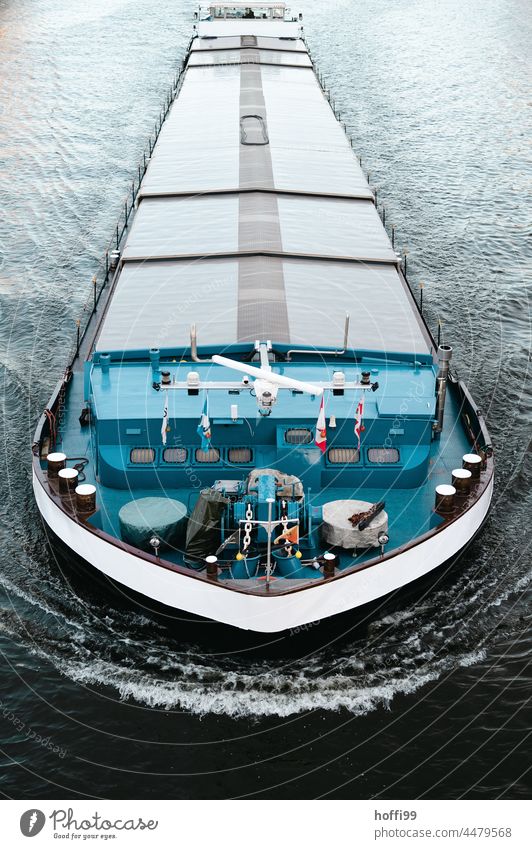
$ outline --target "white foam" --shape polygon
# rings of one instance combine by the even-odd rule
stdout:
[[[476,651],[457,658],[450,657],[421,671],[403,676],[397,675],[384,682],[363,683],[343,674],[309,679],[301,671],[295,676],[270,672],[263,673],[262,677],[236,672],[218,674],[218,681],[202,680],[208,670],[190,664],[183,666],[183,678],[175,681],[164,681],[130,669],[122,669],[112,664],[101,662],[92,663],[70,662],[62,663],[62,671],[78,682],[87,685],[109,686],[117,690],[122,700],[130,699],[153,708],[186,710],[194,714],[205,715],[210,713],[223,714],[237,718],[256,716],[277,716],[281,718],[317,709],[331,711],[347,710],[354,715],[364,715],[380,706],[389,708],[394,697],[413,693],[425,685],[439,678],[442,673],[457,666],[469,666],[484,659],[484,651]],[[216,677],[217,671],[208,669],[209,677]],[[190,681],[192,670],[196,679]]]

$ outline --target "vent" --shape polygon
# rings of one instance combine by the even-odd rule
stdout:
[[[163,461],[166,463],[184,463],[187,458],[187,452],[186,448],[178,447],[168,448],[163,451]]]
[[[367,457],[369,462],[379,464],[394,464],[399,462],[400,457],[398,449],[394,448],[369,448],[367,452]]]
[[[331,448],[327,453],[328,462],[336,464],[355,464],[359,462],[360,458],[360,453],[358,449],[345,447],[347,448]]]
[[[290,428],[285,433],[285,439],[286,443],[294,445],[307,444],[311,443],[313,440],[313,435],[311,430],[307,428]]]
[[[134,464],[150,464],[154,462],[155,458],[155,449],[146,447],[144,448],[133,448],[130,453],[130,462]]]
[[[247,447],[236,447],[228,449],[227,456],[228,461],[234,463],[247,464],[252,462],[253,453],[251,449]]]
[[[201,463],[215,463],[219,462],[220,458],[220,454],[219,450],[215,448],[211,448],[206,451],[199,449],[196,450],[195,455],[196,462]]]

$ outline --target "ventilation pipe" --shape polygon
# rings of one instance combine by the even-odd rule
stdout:
[[[443,424],[446,394],[447,382],[449,371],[449,365],[452,355],[452,347],[441,343],[438,347],[438,357],[439,369],[436,381],[436,420],[434,428],[435,433],[441,434],[443,428]]]

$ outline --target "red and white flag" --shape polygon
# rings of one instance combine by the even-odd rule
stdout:
[[[324,406],[324,399],[322,395],[319,413],[316,425],[315,434],[315,443],[320,449],[323,454],[326,450],[327,435],[326,432],[326,424]]]
[[[355,422],[354,431],[358,441],[358,450],[360,450],[361,438],[361,433],[364,429],[362,422],[364,407],[364,396],[362,395],[359,401],[356,409],[355,418]]]

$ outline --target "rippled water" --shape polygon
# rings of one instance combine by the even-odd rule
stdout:
[[[297,634],[239,646],[215,627],[169,622],[104,593],[51,555],[30,490],[30,446],[35,421],[61,371],[96,261],[110,235],[135,168],[189,36],[191,25],[184,3],[141,0],[95,0],[90,4],[60,0],[0,0],[1,94],[0,355],[3,383],[0,640],[3,667],[0,685],[3,791],[12,796],[184,797],[257,795],[282,796],[522,796],[527,793],[525,751],[530,645],[526,616],[530,574],[529,525],[531,512],[530,289],[530,111],[527,58],[531,51],[528,4],[519,0],[367,0],[302,3],[308,40],[396,233],[398,246],[407,247],[410,282],[423,283],[428,323],[442,321],[445,340],[454,344],[456,366],[487,416],[498,460],[494,509],[482,535],[453,568],[414,593],[403,593],[360,624],[350,617]],[[31,733],[51,740],[38,744]]]

